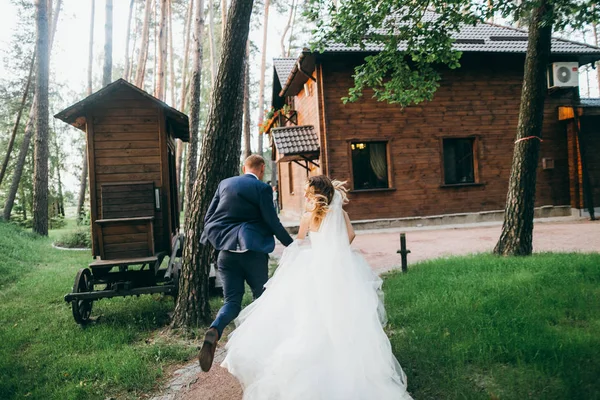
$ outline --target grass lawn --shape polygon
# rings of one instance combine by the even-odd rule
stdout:
[[[104,399],[112,395],[119,398],[138,398],[156,388],[168,367],[186,361],[196,354],[197,341],[180,339],[160,333],[169,323],[168,313],[174,309],[171,296],[146,295],[135,298],[118,298],[95,302],[92,317],[100,317],[98,323],[82,328],[74,322],[69,305],[64,302],[63,295],[71,291],[76,272],[91,261],[90,251],[64,251],[51,248],[52,238],[74,227],[70,225],[59,231],[51,231],[51,238],[40,238],[11,225],[0,222],[0,399],[26,398],[31,399]]]
[[[384,287],[389,320],[388,329],[394,351],[408,377],[409,390],[417,400],[430,399],[600,399],[600,254],[543,254],[525,258],[499,258],[490,255],[452,258],[418,264],[406,275],[395,273],[388,275]]]
[[[506,259],[489,256],[460,257],[423,263],[413,267],[408,274],[388,274],[384,287],[389,320],[388,329],[395,353],[409,378],[409,389],[416,399],[600,399],[600,255],[564,254],[545,254],[531,257]],[[112,396],[121,399],[142,398],[159,387],[173,367],[195,357],[199,341],[192,338],[164,334],[174,303],[169,296],[142,296],[138,298],[118,298],[94,302],[93,317],[100,317],[99,321],[85,328],[77,326],[62,296],[71,290],[76,272],[91,261],[90,251],[58,251],[50,246],[53,238],[75,227],[71,225],[51,233],[51,238],[40,238],[0,221],[0,399],[104,399]],[[211,300],[213,311],[219,309],[221,298]],[[248,294],[243,303],[251,301]]]

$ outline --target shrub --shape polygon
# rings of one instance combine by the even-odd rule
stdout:
[[[91,248],[91,235],[88,229],[77,228],[75,231],[69,232],[61,236],[55,243],[56,246],[70,248]]]

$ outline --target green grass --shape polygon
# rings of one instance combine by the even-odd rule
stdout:
[[[419,264],[405,275],[397,273],[388,275],[384,286],[389,322],[388,328],[394,352],[408,376],[409,391],[419,400],[428,399],[600,399],[600,254],[543,254],[525,258],[499,258],[490,255],[444,259]]]
[[[173,310],[173,300],[168,296],[142,296],[138,298],[118,298],[94,302],[93,317],[100,317],[98,322],[82,328],[74,322],[70,307],[63,301],[63,295],[71,291],[76,271],[90,263],[91,253],[84,251],[65,251],[53,249],[51,245],[53,239],[73,228],[73,223],[57,232],[51,232],[50,238],[40,238],[9,224],[0,222],[0,399],[26,398],[31,399],[104,399],[112,395],[120,398],[139,398],[140,394],[156,389],[168,367],[186,361],[196,354],[197,342],[161,333],[168,324],[168,313]]]

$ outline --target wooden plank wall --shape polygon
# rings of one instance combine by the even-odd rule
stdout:
[[[600,116],[585,116],[581,118],[582,138],[585,154],[586,164],[593,196],[593,203],[596,208],[600,207]],[[581,171],[581,164],[579,167],[579,171]]]
[[[161,170],[161,149],[159,139],[159,109],[156,104],[137,93],[125,89],[121,89],[112,93],[110,97],[101,102],[95,104],[92,111],[93,133],[93,148],[95,164],[94,176],[96,199],[96,208],[98,220],[102,214],[101,187],[102,183],[139,182],[152,182],[164,194]],[[156,211],[154,225],[154,238],[158,252],[165,242],[163,214],[162,210],[164,204],[161,204],[161,211]],[[133,234],[138,233],[126,231],[122,234]]]
[[[356,59],[323,60],[324,103],[326,107],[326,126],[330,177],[342,180],[350,180],[351,161],[348,156],[348,139],[364,140],[390,137],[394,192],[355,192],[350,195],[351,201],[347,208],[353,219],[392,218],[496,210],[504,208],[517,125],[522,81],[524,55],[489,55],[465,55],[461,61],[462,69],[444,72],[441,85],[432,102],[409,107],[405,109],[372,99],[372,91],[366,91],[360,101],[344,105],[340,100],[353,84],[352,75]],[[564,125],[557,120],[557,105],[566,103],[573,92],[562,90],[549,95],[546,103],[540,160],[545,157],[554,159],[555,167],[551,170],[538,169],[536,205],[569,205],[569,188],[567,138]],[[442,187],[440,137],[459,137],[478,134],[480,146],[478,150],[480,181],[484,185],[463,187]]]

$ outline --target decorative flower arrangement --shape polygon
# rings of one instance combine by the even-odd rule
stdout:
[[[264,119],[259,125],[259,133],[264,133],[271,122],[273,118],[277,117],[279,115],[287,115],[291,112],[291,107],[286,104],[281,109],[275,110],[274,107],[265,110]]]

